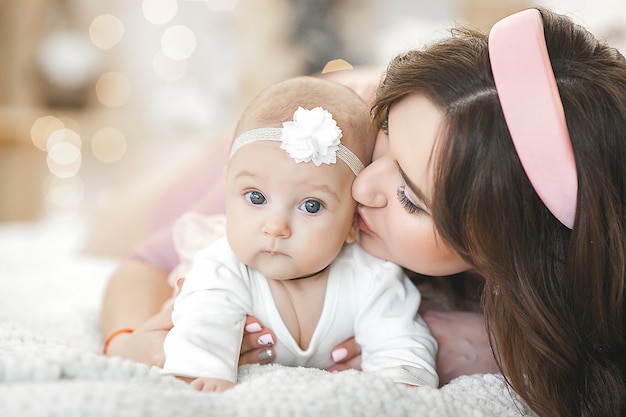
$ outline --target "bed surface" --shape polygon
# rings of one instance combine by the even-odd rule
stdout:
[[[100,356],[101,342],[98,325],[101,297],[108,278],[118,265],[118,259],[86,255],[80,251],[90,229],[89,221],[79,219],[68,222],[8,223],[0,226],[0,416],[247,416],[251,415],[318,416],[509,416],[532,415],[516,396],[512,396],[499,375],[476,375],[459,378],[441,389],[405,387],[375,375],[352,371],[333,374],[318,369],[292,368],[275,365],[241,367],[238,386],[222,394],[199,393],[174,378],[161,375],[158,369],[115,358]]]

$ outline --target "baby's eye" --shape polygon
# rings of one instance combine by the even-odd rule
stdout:
[[[304,211],[308,213],[313,214],[317,213],[324,209],[324,208],[323,204],[319,201],[318,200],[310,199],[301,204],[299,208]]]
[[[261,192],[257,191],[250,191],[245,193],[245,199],[250,203],[254,205],[259,205],[268,203],[265,197]]]

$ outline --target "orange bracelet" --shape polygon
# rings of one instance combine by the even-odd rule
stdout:
[[[133,329],[127,328],[123,328],[113,332],[112,334],[108,336],[104,343],[103,349],[102,352],[105,356],[107,353],[108,348],[112,340],[116,337],[121,334],[128,333],[133,333],[134,331]]]

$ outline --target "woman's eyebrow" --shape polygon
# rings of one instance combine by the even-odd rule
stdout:
[[[425,193],[415,184],[411,180],[405,173],[402,169],[396,160],[396,165],[399,172],[403,180],[415,196],[424,204],[426,208],[430,208],[430,203],[428,198],[427,198]]]

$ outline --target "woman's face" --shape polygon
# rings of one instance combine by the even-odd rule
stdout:
[[[435,229],[431,215],[430,204],[433,194],[433,168],[430,161],[434,144],[443,115],[431,101],[420,95],[410,95],[391,107],[388,118],[388,134],[379,133],[372,163],[356,178],[352,189],[354,198],[359,204],[360,244],[371,254],[393,262],[419,273],[436,276],[448,275],[464,271],[470,268],[458,255],[442,241]]]

